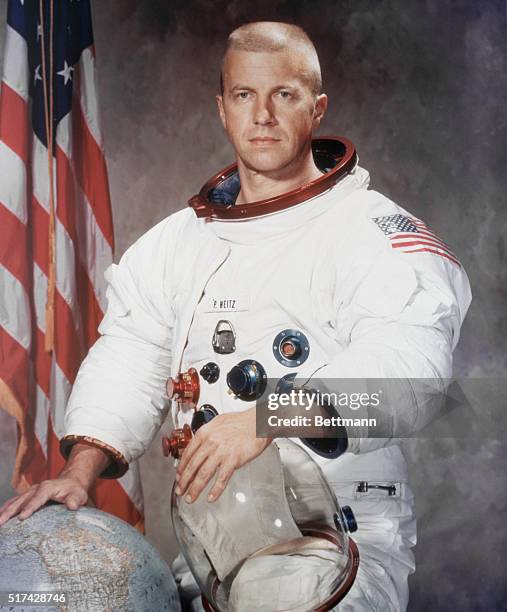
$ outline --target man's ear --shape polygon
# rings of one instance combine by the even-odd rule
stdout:
[[[216,95],[215,99],[217,104],[218,110],[223,127],[226,129],[226,120],[223,101],[223,96],[221,95]]]
[[[314,108],[313,125],[314,129],[318,127],[320,123],[326,112],[328,104],[328,98],[326,94],[321,94],[317,96]]]

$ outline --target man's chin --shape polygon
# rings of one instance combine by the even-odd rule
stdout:
[[[279,155],[274,155],[273,152],[260,152],[254,155],[250,155],[247,157],[241,157],[244,164],[249,170],[260,173],[265,173],[267,174],[279,171],[286,167],[290,161],[290,160],[283,158]]]

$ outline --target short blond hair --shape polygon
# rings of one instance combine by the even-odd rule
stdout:
[[[320,65],[316,49],[308,35],[301,27],[291,24],[280,22],[265,22],[254,22],[245,24],[237,28],[229,35],[225,52],[223,58],[220,79],[220,87],[222,94],[224,90],[223,71],[226,56],[229,50],[239,50],[251,52],[275,52],[287,50],[301,53],[307,61],[301,67],[300,77],[308,86],[314,95],[320,95],[322,87],[322,81]]]

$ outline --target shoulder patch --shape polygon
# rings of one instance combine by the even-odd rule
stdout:
[[[404,253],[429,253],[443,257],[461,267],[461,265],[456,256],[451,250],[448,245],[434,234],[424,222],[414,217],[410,217],[402,214],[394,214],[385,216],[372,218],[372,220],[382,232],[389,240],[393,249],[397,249]]]

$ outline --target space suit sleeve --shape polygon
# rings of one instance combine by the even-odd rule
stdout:
[[[461,264],[438,251],[404,252],[393,247],[389,239],[380,232],[378,226],[369,222],[362,232],[361,250],[351,248],[349,260],[341,267],[342,277],[338,280],[342,302],[335,304],[336,317],[333,324],[345,347],[328,363],[318,369],[305,386],[335,393],[340,391],[341,383],[346,381],[348,391],[352,385],[365,392],[379,391],[383,394],[379,407],[368,411],[368,418],[375,417],[379,427],[371,431],[363,426],[360,431],[351,426],[346,426],[349,452],[367,452],[388,444],[395,438],[413,435],[438,416],[442,408],[447,386],[452,375],[452,352],[458,342],[461,325],[471,300],[469,281]]]
[[[74,443],[81,442],[100,448],[110,457],[111,463],[101,477],[120,477],[128,468],[128,464],[144,453],[164,420],[169,408],[165,396],[165,382],[169,375],[171,359],[172,313],[165,268],[170,260],[160,249],[160,241],[152,230],[131,247],[125,254],[118,265],[113,265],[106,271],[108,307],[99,329],[101,336],[93,346],[80,367],[65,413],[64,436],[59,444],[62,454],[67,457]]]

